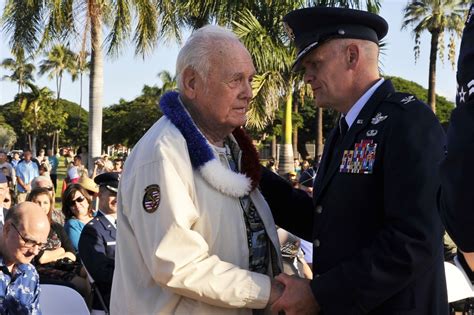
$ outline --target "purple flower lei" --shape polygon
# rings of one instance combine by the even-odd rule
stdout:
[[[202,134],[197,128],[178,98],[179,93],[174,91],[170,91],[161,96],[160,105],[161,109],[164,114],[177,128],[185,138],[190,156],[191,163],[194,169],[198,169],[208,161],[215,159],[214,155],[204,136]]]

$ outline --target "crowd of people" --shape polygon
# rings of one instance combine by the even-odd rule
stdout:
[[[81,161],[88,158],[79,153],[70,159],[65,158],[66,176],[63,182],[59,208],[55,208],[56,202],[57,172],[59,160],[50,149],[45,157],[45,150],[41,149],[35,158],[27,148],[21,156],[17,150],[11,154],[0,151],[0,165],[3,171],[0,175],[0,198],[3,207],[0,213],[0,225],[3,242],[0,253],[0,263],[8,267],[8,271],[3,269],[0,279],[0,296],[0,314],[36,314],[38,307],[39,284],[51,284],[68,286],[78,291],[92,309],[107,310],[110,297],[110,291],[114,260],[116,220],[116,197],[123,159],[120,157],[111,162],[106,154],[96,161],[95,166],[91,174]],[[41,221],[35,212],[43,213],[48,223],[46,229],[41,223],[41,231],[36,232]],[[13,243],[7,242],[15,233],[20,239]],[[31,279],[27,282],[18,277],[22,274]],[[93,294],[91,278],[97,287]],[[47,229],[46,237],[42,234]]]
[[[279,314],[367,314],[372,315],[415,314],[445,315],[450,312],[444,267],[443,236],[445,227],[459,245],[458,260],[470,285],[474,278],[474,236],[464,221],[473,222],[473,199],[471,179],[463,174],[472,172],[474,56],[474,9],[472,5],[467,19],[460,59],[458,103],[448,134],[447,151],[444,131],[433,112],[413,95],[396,92],[390,80],[381,77],[378,68],[379,42],[387,34],[388,24],[382,17],[368,12],[344,8],[316,7],[292,11],[283,18],[286,31],[296,46],[297,56],[292,70],[303,71],[305,82],[311,86],[318,106],[334,109],[340,113],[338,123],[328,136],[323,153],[316,163],[295,161],[295,169],[284,177],[277,175],[274,160],[262,167],[252,141],[243,128],[252,94],[251,82],[256,72],[249,52],[235,34],[225,28],[209,25],[194,32],[179,52],[176,69],[178,90],[165,93],[159,101],[163,115],[137,143],[122,170],[122,161],[112,164],[107,155],[96,161],[93,172],[89,175],[85,154],[69,155],[67,177],[63,188],[61,213],[54,209],[54,187],[43,152],[33,159],[29,150],[25,151],[21,161],[13,156],[11,168],[0,153],[0,200],[4,200],[1,216],[3,225],[0,259],[0,314],[37,314],[40,307],[38,298],[40,283],[55,283],[75,287],[87,300],[90,296],[89,278],[94,279],[97,298],[87,302],[94,308],[115,314]],[[15,205],[5,206],[8,193],[20,202]],[[301,247],[312,253],[310,264],[306,264]],[[464,302],[464,310],[469,310],[470,301]],[[11,195],[10,184],[16,187]]]

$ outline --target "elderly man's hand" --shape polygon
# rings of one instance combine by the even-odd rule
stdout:
[[[310,280],[299,278],[295,276],[289,276],[283,273],[274,278],[283,284],[284,284],[285,288],[282,295],[271,307],[272,312],[275,314],[283,310],[286,315],[302,315],[319,314],[320,308],[311,290],[309,283]]]

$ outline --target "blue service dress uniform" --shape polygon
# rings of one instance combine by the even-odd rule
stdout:
[[[92,219],[89,223],[84,226],[79,242],[79,255],[87,270],[94,280],[104,299],[105,304],[109,307],[112,281],[115,265],[115,255],[116,233],[116,229],[102,213],[98,212],[97,216]],[[97,299],[94,299],[93,305],[93,309],[102,309],[102,307]]]
[[[263,170],[261,188],[272,210],[276,224],[305,239],[313,241],[313,278],[311,288],[325,315],[356,314],[388,315],[393,314],[431,315],[448,313],[447,298],[443,260],[443,228],[437,210],[436,197],[439,186],[438,166],[444,155],[444,133],[436,117],[427,106],[410,94],[396,93],[390,81],[385,81],[370,98],[342,140],[337,127],[333,130],[327,140],[322,158],[322,162],[315,181],[312,201],[304,192],[292,189],[285,181],[273,173]]]
[[[463,34],[458,62],[457,78],[458,84],[458,89],[456,97],[457,108],[452,112],[448,134],[447,155],[440,168],[442,183],[442,188],[440,196],[440,209],[443,221],[449,234],[460,249],[466,252],[474,252],[474,188],[473,182],[474,174],[474,4],[472,4]]]

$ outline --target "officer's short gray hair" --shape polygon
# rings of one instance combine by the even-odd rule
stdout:
[[[231,31],[222,27],[214,25],[208,25],[195,31],[189,38],[178,54],[176,66],[176,78],[178,89],[182,90],[183,86],[182,77],[183,73],[188,67],[193,69],[202,76],[203,80],[206,80],[210,67],[210,57],[215,50],[217,45],[220,45],[224,42],[231,42],[235,41],[240,42],[237,36]]]

